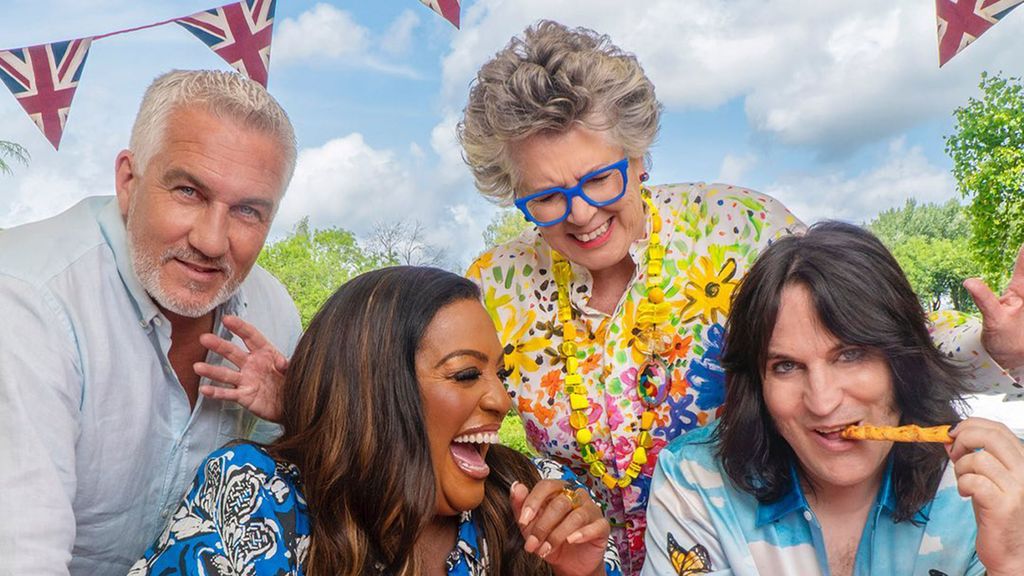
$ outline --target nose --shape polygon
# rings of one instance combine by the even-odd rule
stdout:
[[[804,402],[808,411],[817,416],[826,416],[834,412],[841,405],[844,394],[841,383],[831,376],[827,369],[808,369],[808,384],[804,396]]]
[[[216,259],[226,254],[229,247],[228,231],[229,227],[229,214],[227,208],[211,203],[198,215],[192,226],[188,239],[191,246],[209,258]]]
[[[493,412],[503,417],[511,408],[511,399],[500,379],[496,377],[489,379],[488,386],[480,402],[480,406],[483,410]]]
[[[587,224],[592,218],[598,209],[586,202],[583,198],[577,196],[572,199],[570,209],[570,213],[567,219],[573,224],[579,226]]]

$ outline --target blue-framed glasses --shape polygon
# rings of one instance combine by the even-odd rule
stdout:
[[[618,201],[625,193],[627,186],[628,157],[582,176],[575,186],[569,188],[555,187],[543,190],[524,197],[515,199],[514,203],[529,221],[541,227],[552,226],[566,219],[571,212],[572,200],[578,196],[592,206],[599,207],[610,205]]]

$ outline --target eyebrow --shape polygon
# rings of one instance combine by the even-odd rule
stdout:
[[[163,180],[165,184],[169,184],[175,181],[183,181],[200,190],[209,190],[210,188],[202,180],[192,173],[180,167],[172,167],[163,174]],[[244,198],[239,201],[234,203],[234,205],[248,205],[261,207],[267,210],[271,210],[275,207],[273,202],[262,198],[254,197]]]
[[[489,356],[477,350],[467,349],[460,349],[449,353],[443,357],[435,364],[435,368],[439,367],[454,358],[461,356],[471,356],[483,362],[487,362]]]

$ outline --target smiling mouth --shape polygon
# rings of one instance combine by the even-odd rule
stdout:
[[[175,260],[184,267],[199,274],[209,275],[223,272],[220,268],[204,266],[196,264],[180,259]]]
[[[609,230],[612,219],[610,218],[595,229],[587,233],[576,233],[572,235],[575,239],[583,243],[588,243],[601,237]]]
[[[465,434],[456,437],[450,445],[449,450],[456,465],[459,469],[472,478],[480,480],[485,479],[488,475],[490,470],[484,459],[487,450],[490,444],[500,444],[500,438],[496,431]]]

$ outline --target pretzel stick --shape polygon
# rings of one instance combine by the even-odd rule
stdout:
[[[864,426],[849,426],[840,433],[842,438],[852,440],[872,440],[902,442],[931,442],[951,444],[953,439],[947,434],[951,426],[947,425],[930,427],[922,427],[915,425],[898,426],[900,427],[863,425]]]

